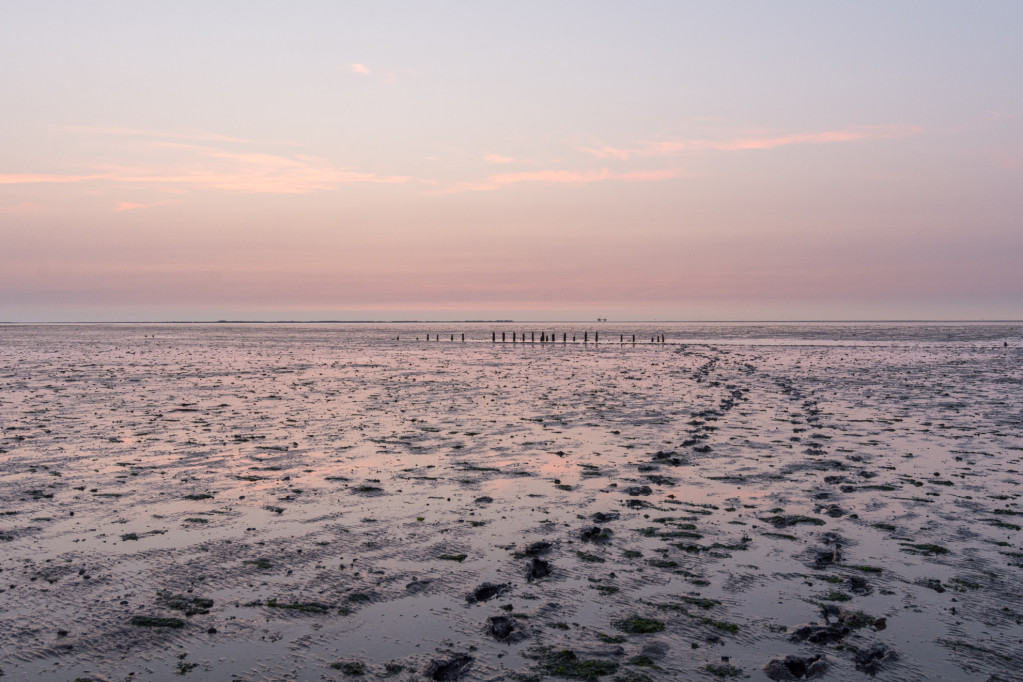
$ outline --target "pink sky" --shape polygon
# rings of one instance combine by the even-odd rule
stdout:
[[[450,7],[443,19],[424,6],[397,4],[403,11],[299,3],[295,9],[256,6],[241,26],[223,6],[185,3],[180,15],[158,6],[109,2],[87,11],[71,2],[19,6],[0,27],[0,86],[6,94],[0,114],[0,321],[195,319],[593,318],[642,319],[1006,319],[1023,317],[1020,90],[1016,7],[936,8],[923,15],[871,3],[820,11],[817,17],[749,2],[737,16],[712,7],[648,6],[641,13],[604,3],[559,6],[541,27],[531,21],[542,6]],[[486,40],[468,29],[488,25]]]

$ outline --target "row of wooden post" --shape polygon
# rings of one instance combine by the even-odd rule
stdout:
[[[557,343],[557,333],[540,332],[540,343]],[[518,332],[512,331],[511,336],[511,343],[526,343],[526,335],[524,331],[520,337]],[[666,338],[662,333],[651,337],[650,343],[666,343]],[[507,332],[501,332],[500,343],[507,343]],[[536,343],[536,332],[530,332],[529,343]],[[567,344],[568,333],[562,333],[561,343]],[[583,334],[583,343],[589,343],[589,331]],[[599,332],[594,332],[593,343],[599,343]],[[620,343],[628,343],[624,334],[620,334]],[[497,343],[496,330],[492,334],[492,343]],[[636,344],[636,335],[631,334],[631,344]],[[439,341],[441,334],[433,334],[434,341]],[[572,334],[572,341],[577,343],[577,334]],[[455,334],[450,334],[450,341],[455,342]],[[465,334],[461,333],[461,342],[465,343]],[[431,341],[431,333],[426,335],[426,341]],[[395,338],[400,341],[400,336]]]

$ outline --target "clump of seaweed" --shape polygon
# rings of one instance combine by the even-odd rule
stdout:
[[[538,662],[538,667],[543,674],[592,682],[603,676],[614,674],[618,669],[618,664],[614,661],[595,659],[583,659],[570,649],[555,650],[551,648],[544,648],[534,657]]]
[[[632,615],[630,617],[616,621],[612,624],[618,629],[629,634],[646,634],[664,631],[665,627],[663,622],[655,619],[647,618],[637,615]]]

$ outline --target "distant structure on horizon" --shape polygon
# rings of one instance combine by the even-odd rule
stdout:
[[[597,321],[600,322],[606,322],[609,320],[606,318],[599,318],[598,316]]]

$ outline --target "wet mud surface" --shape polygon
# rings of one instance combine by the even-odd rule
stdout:
[[[1023,333],[1019,325],[602,326],[601,342],[563,343],[491,344],[490,330],[533,331],[526,326],[129,325],[0,327],[0,667],[6,679],[437,680],[1013,680],[1023,668]]]

